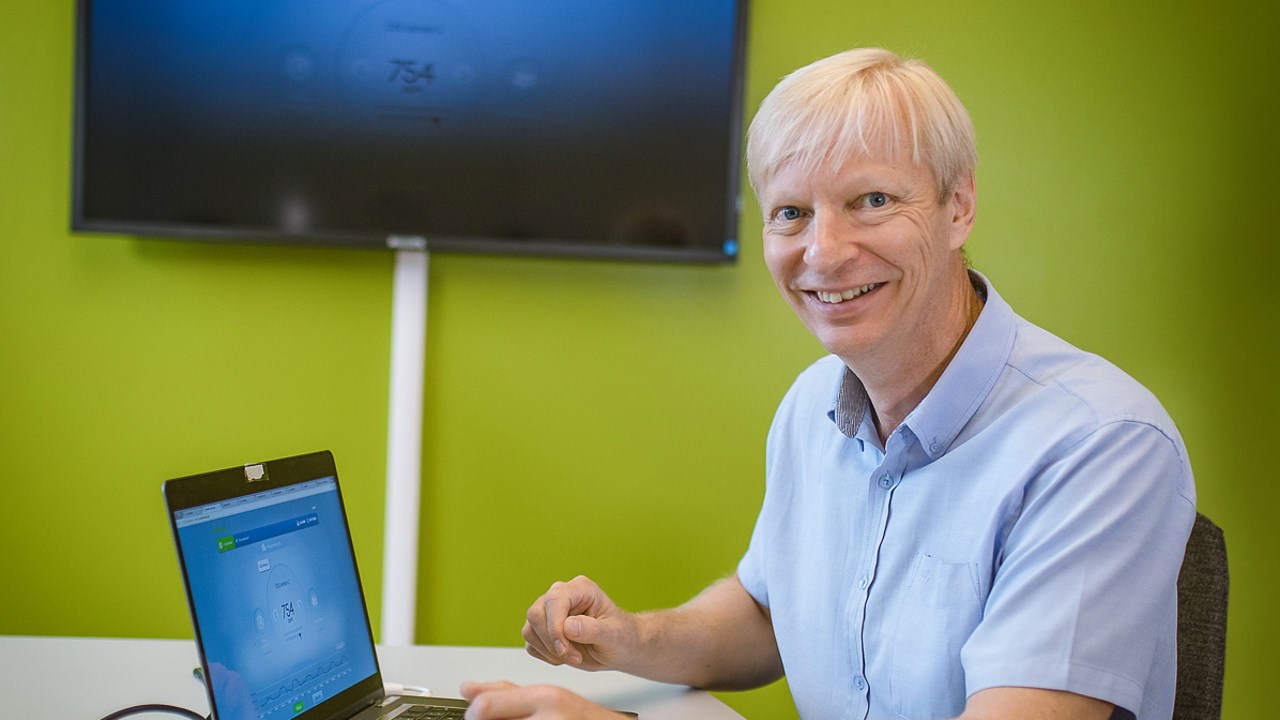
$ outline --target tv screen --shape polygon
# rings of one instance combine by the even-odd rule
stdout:
[[[79,5],[73,223],[75,230],[194,239],[376,247],[419,246],[438,251],[723,262],[736,258],[745,0],[82,0]]]

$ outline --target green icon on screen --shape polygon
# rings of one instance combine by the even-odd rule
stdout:
[[[295,715],[301,713],[305,708],[304,702],[300,700],[294,703],[293,707],[293,711]]]
[[[219,552],[224,552],[235,549],[235,541],[233,536],[222,537],[217,539],[218,547]]]

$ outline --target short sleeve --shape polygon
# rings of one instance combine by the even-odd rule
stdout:
[[[784,510],[779,507],[782,495],[786,494],[780,486],[791,479],[786,473],[774,472],[779,461],[775,445],[780,428],[776,416],[766,446],[766,477],[764,497],[747,550],[739,562],[737,572],[739,580],[748,593],[763,607],[770,607],[767,578],[767,560],[771,546],[775,544],[776,526]],[[790,393],[781,406],[786,408]],[[784,413],[780,408],[779,417]]]
[[[757,523],[747,550],[739,562],[737,569],[738,578],[745,590],[763,607],[769,607],[767,588],[765,581],[764,562],[764,555],[760,547],[761,523],[761,518],[757,518]]]
[[[1171,683],[1176,659],[1176,579],[1195,511],[1190,467],[1178,444],[1152,424],[1122,420],[1101,426],[1051,461],[1027,488],[1022,504],[997,559],[997,569],[982,619],[961,652],[968,695],[990,687],[1011,686],[1060,689],[1108,701],[1134,715],[1147,716],[1143,694],[1152,673],[1166,673]]]
[[[791,499],[792,486],[802,460],[795,455],[812,446],[812,440],[818,433],[818,427],[830,433],[833,427],[823,409],[829,402],[822,399],[823,393],[831,393],[844,369],[838,358],[827,356],[807,368],[792,385],[782,399],[770,425],[765,448],[765,493],[747,550],[738,565],[738,578],[750,595],[764,607],[770,607],[768,587],[768,558],[788,550],[779,543],[779,527],[785,521]],[[799,442],[797,436],[805,438],[810,442]]]

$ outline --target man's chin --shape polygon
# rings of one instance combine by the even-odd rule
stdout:
[[[851,333],[847,328],[842,331],[828,332],[821,334],[815,333],[822,347],[829,353],[841,357],[847,365],[855,362],[858,358],[867,355],[875,345],[874,339],[866,337],[864,333]]]

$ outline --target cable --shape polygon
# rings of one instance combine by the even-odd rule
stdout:
[[[105,716],[100,720],[117,720],[134,715],[146,713],[166,713],[178,715],[193,720],[210,720],[208,718],[188,709],[171,705],[161,704],[143,704],[122,709]]]

